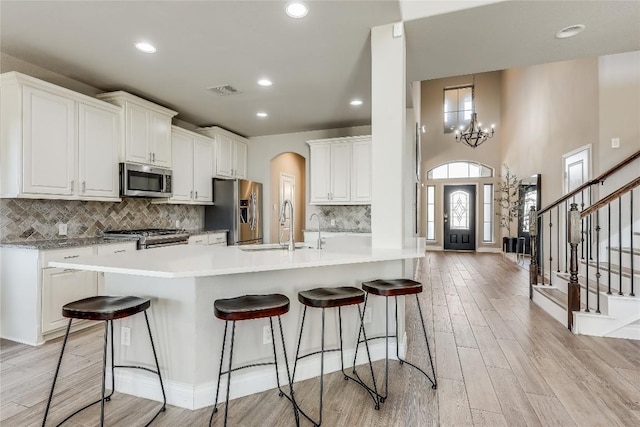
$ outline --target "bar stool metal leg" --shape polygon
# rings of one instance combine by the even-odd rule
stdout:
[[[62,360],[64,352],[67,342],[72,322],[73,319],[69,319],[63,343],[58,362],[54,376],[52,385],[51,389],[47,403],[43,421],[42,426],[45,426],[53,395],[57,378]]]
[[[296,422],[296,426],[299,426],[299,416],[296,402],[293,393],[292,378],[289,369],[288,358],[285,343],[281,319],[278,315],[278,320],[281,340],[283,348],[284,357],[290,393],[291,393],[291,398],[281,389],[280,384],[278,370],[275,341],[272,318],[269,318],[270,322],[275,364],[276,372],[276,378],[278,383],[279,393],[279,397],[285,396],[293,404],[294,414]]]

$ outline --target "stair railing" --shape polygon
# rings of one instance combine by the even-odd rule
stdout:
[[[602,272],[606,271],[608,280],[607,293],[612,294],[612,273],[618,275],[618,295],[624,295],[623,286],[623,276],[630,276],[629,296],[634,296],[634,270],[633,225],[634,215],[633,190],[640,185],[640,176],[634,179],[600,200],[594,201],[594,187],[598,184],[603,184],[606,179],[640,158],[640,150],[596,178],[589,181],[537,212],[532,209],[529,215],[529,223],[533,230],[531,234],[530,298],[533,298],[533,286],[554,286],[554,276],[562,276],[562,270],[568,274],[567,303],[568,319],[567,326],[571,330],[573,321],[573,311],[580,311],[581,279],[586,289],[585,296],[585,312],[589,312],[595,302],[595,312],[600,313],[600,292]],[[623,249],[623,205],[623,198],[626,194],[630,195],[624,198],[629,207],[630,241],[630,250]],[[618,244],[618,267],[612,266],[612,236],[617,232]],[[606,236],[607,244],[604,252],[600,247],[603,243],[601,236],[601,210],[607,218]],[[612,205],[617,212],[617,230],[612,230]],[[624,252],[629,252],[629,267],[623,267],[623,256]],[[595,286],[596,301],[589,301],[591,286]],[[579,277],[579,267],[578,255],[585,271],[584,278]],[[595,285],[590,279],[595,268]],[[548,232],[544,232],[548,221]],[[601,258],[606,258],[605,263],[601,262]]]

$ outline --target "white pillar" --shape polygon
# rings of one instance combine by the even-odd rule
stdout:
[[[405,69],[405,40],[403,23],[397,23],[371,28],[372,80],[372,199],[371,211],[372,233],[372,247],[377,248],[401,248],[404,241],[405,204],[403,186],[403,176],[405,141],[406,76]]]

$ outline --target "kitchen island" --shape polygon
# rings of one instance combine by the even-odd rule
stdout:
[[[373,249],[368,237],[334,238],[324,249],[303,248],[291,252],[267,247],[219,247],[192,245],[166,247],[124,254],[85,257],[49,263],[52,267],[105,272],[105,293],[111,295],[134,295],[151,298],[150,320],[169,403],[189,410],[213,405],[224,326],[224,322],[213,316],[213,300],[249,294],[282,293],[291,299],[291,309],[282,319],[289,360],[293,362],[303,307],[296,298],[299,291],[316,287],[351,286],[360,287],[360,282],[380,278],[413,278],[415,259],[425,256],[421,239],[411,240],[403,249]],[[143,316],[134,316],[115,323],[116,359],[121,363],[154,366],[146,333]],[[264,328],[269,324],[268,318],[237,323],[233,365],[264,362],[273,357],[269,332],[265,338]],[[240,371],[232,376],[231,399],[276,387],[274,367],[266,366]],[[116,372],[116,391],[161,401],[157,380],[143,372],[120,370]],[[343,310],[345,366],[352,365],[358,327],[356,307],[348,307]],[[320,310],[309,310],[301,347],[301,355],[320,348]],[[365,317],[372,319],[365,325],[369,336],[381,335],[384,330],[384,298],[371,298],[371,310]],[[308,357],[299,362],[295,382],[319,375],[319,357]],[[326,348],[338,346],[337,317],[330,310],[327,314]],[[325,373],[340,369],[339,353],[329,353],[325,358]],[[384,339],[370,343],[372,359],[384,359]],[[131,327],[131,342],[129,346],[120,345],[121,327]],[[404,337],[404,301],[399,304],[400,336]],[[357,364],[364,363],[366,352],[360,351]],[[222,379],[220,401],[224,400],[225,378]],[[281,381],[287,376],[282,363]],[[395,341],[391,340],[393,346],[389,354],[395,354]]]

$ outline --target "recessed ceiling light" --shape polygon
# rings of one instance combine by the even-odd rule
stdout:
[[[146,53],[156,53],[157,49],[152,45],[146,42],[139,42],[135,44],[135,47],[140,51]]]
[[[292,2],[287,4],[285,8],[285,12],[286,12],[288,16],[298,19],[306,16],[309,10],[305,3],[295,1],[297,2]]]
[[[269,115],[265,112],[259,112],[255,115],[258,117],[261,118],[265,118]]]
[[[268,79],[259,79],[257,83],[262,86],[266,86],[265,87],[273,85],[272,84],[272,82]]]
[[[353,106],[359,106],[363,104],[363,101],[358,99],[355,99],[350,102],[350,104]]]
[[[575,36],[585,30],[586,26],[582,24],[574,24],[576,25],[571,25],[564,28],[563,28],[556,33],[555,37],[559,39],[569,38]]]

